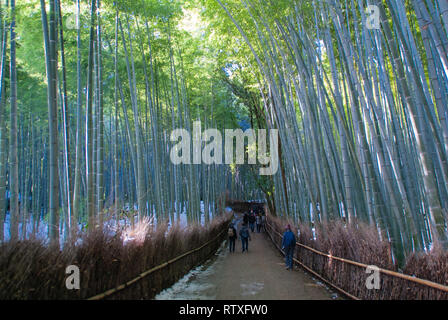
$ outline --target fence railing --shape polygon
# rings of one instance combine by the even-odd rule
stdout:
[[[429,288],[441,292],[437,297],[444,299],[448,298],[448,286],[427,280],[389,270],[376,267],[375,270],[381,274],[386,275],[392,278],[398,279],[409,282],[427,289]],[[362,270],[364,274],[370,266],[366,264],[342,258],[326,253],[320,251],[305,245],[297,242],[296,247],[303,249],[312,254],[327,259],[326,264],[336,261],[349,266],[355,267]],[[294,262],[318,278],[337,291],[350,299],[359,300],[364,299],[363,294],[359,294],[347,292],[349,291],[340,287],[341,286],[326,278],[321,274],[312,269],[312,267],[294,257]],[[267,218],[266,225],[266,230],[270,238],[279,251],[284,252],[279,245],[283,236],[283,235],[272,226]],[[400,298],[399,290],[391,290],[390,298],[393,299]],[[422,298],[428,293],[415,294],[416,296]],[[357,290],[358,293],[362,293],[364,290]],[[382,295],[382,298],[387,298],[387,295]],[[394,284],[389,284],[392,289]],[[411,290],[408,286],[405,290]],[[273,238],[277,236],[277,241]],[[347,267],[346,272],[350,271]]]

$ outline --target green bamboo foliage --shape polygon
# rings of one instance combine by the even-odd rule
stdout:
[[[120,203],[119,190],[119,173],[118,144],[118,88],[118,46],[115,46],[114,55],[114,105],[115,109],[114,118],[114,134],[113,132],[114,140],[113,138],[114,144],[113,148],[114,152],[114,176],[113,174],[114,182],[114,194],[113,192],[114,200],[114,212],[117,222],[119,218]],[[119,42],[118,41],[118,10],[116,10],[115,21],[115,43]]]
[[[61,104],[61,121],[63,129],[63,137],[62,141],[63,147],[63,173],[59,176],[63,177],[63,183],[60,184],[64,186],[63,193],[65,194],[63,198],[64,200],[63,210],[65,214],[65,225],[64,229],[66,233],[64,238],[68,238],[67,233],[71,228],[73,216],[73,209],[71,195],[73,193],[72,184],[72,173],[70,165],[71,154],[70,141],[70,129],[67,90],[66,59],[65,61],[64,29],[62,17],[62,13],[60,0],[57,0],[57,15],[59,31],[59,38],[61,62],[61,75],[59,78],[61,83],[59,85],[60,89],[59,90],[62,97],[60,98]],[[26,219],[23,224],[24,228],[26,225]],[[25,198],[27,201],[28,197]]]
[[[12,16],[1,21],[0,106],[0,193],[9,195],[10,236],[13,241],[36,237],[48,231],[50,243],[54,245],[78,240],[81,231],[91,231],[114,220],[117,229],[146,218],[158,223],[169,221],[172,225],[186,217],[189,224],[202,221],[206,224],[224,208],[226,197],[243,199],[262,198],[261,193],[252,182],[251,167],[242,165],[234,166],[215,164],[174,165],[169,157],[173,143],[170,137],[171,130],[182,128],[192,132],[194,121],[201,120],[202,130],[225,127],[227,119],[222,114],[224,107],[218,108],[216,104],[225,102],[228,109],[237,104],[228,87],[219,79],[209,79],[210,101],[196,106],[193,89],[196,85],[191,74],[192,58],[182,51],[186,46],[178,29],[179,12],[176,17],[162,6],[159,17],[146,7],[146,1],[138,5],[142,12],[132,12],[123,6],[122,0],[116,2],[95,0],[70,2],[58,0],[40,0],[42,39],[41,44],[45,51],[45,64],[31,66],[43,77],[29,77],[38,84],[36,93],[25,93],[37,96],[39,88],[46,90],[47,101],[28,105],[22,102],[31,98],[16,92],[22,88],[17,82],[17,69],[27,71],[29,61],[23,66],[16,67],[16,43],[24,39],[15,35],[15,1],[5,1]],[[286,174],[281,182],[285,190],[285,203],[292,208],[288,195],[294,193],[293,184],[307,179],[287,176],[288,170],[283,170]],[[4,224],[8,206],[7,197],[0,199],[0,231]],[[263,110],[252,107],[259,113],[253,124],[263,122]],[[316,142],[314,158],[324,152]],[[319,191],[321,195],[329,191],[323,186]],[[298,147],[303,154],[306,147],[301,143]],[[318,194],[310,193],[309,198],[316,198]],[[49,228],[44,232],[42,223]],[[0,232],[1,241],[6,237]]]

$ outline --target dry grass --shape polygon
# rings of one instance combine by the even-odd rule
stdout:
[[[38,241],[25,241],[4,243],[0,247],[0,299],[86,299],[131,280],[141,273],[202,245],[227,228],[229,217],[224,215],[214,220],[206,227],[196,225],[185,228],[173,225],[168,231],[168,225],[161,225],[154,231],[148,221],[136,225],[135,229],[126,231],[112,236],[100,230],[84,235],[79,245],[66,245],[62,251],[48,247]],[[225,231],[221,237],[201,250],[178,261],[110,297],[112,299],[151,299],[161,290],[171,285],[192,268],[205,260],[216,251],[225,236]],[[65,270],[68,265],[77,265],[80,269],[80,290],[68,290],[65,285],[66,276]],[[125,236],[130,241],[123,241]]]
[[[437,247],[427,253],[413,253],[407,260],[406,266],[404,269],[404,273],[415,276],[422,279],[426,279],[443,285],[448,286],[448,252],[438,247]],[[448,299],[448,294],[440,291],[432,290],[432,299]],[[426,290],[415,291],[414,288],[416,299],[424,299],[427,294]]]
[[[300,243],[333,256],[342,258],[394,271],[397,270],[392,261],[390,244],[386,241],[380,239],[378,232],[375,228],[359,222],[347,225],[340,221],[331,221],[315,226],[315,237],[311,228],[306,226],[300,226],[300,235],[297,240]],[[314,253],[304,248],[298,247],[294,254],[297,259],[327,280],[347,292],[359,298],[376,300],[381,299],[399,300],[416,299],[448,299],[448,294],[436,289],[431,288],[402,279],[383,274],[380,275],[381,288],[377,290],[369,290],[366,286],[366,280],[369,275],[364,268],[352,265]],[[441,284],[448,285],[448,253],[438,248],[428,253],[415,253],[408,258],[403,273],[414,276]],[[277,232],[282,234],[287,223],[294,227],[294,223],[270,216],[269,222]],[[276,234],[271,234],[276,242],[281,243],[281,237]],[[297,227],[292,229],[297,235]]]

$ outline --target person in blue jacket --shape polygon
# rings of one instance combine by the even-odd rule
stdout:
[[[291,230],[291,228],[289,224],[288,224],[285,229],[285,233],[283,234],[282,243],[282,249],[283,249],[285,253],[285,257],[286,269],[288,270],[292,270],[293,268],[293,258],[296,241],[296,238],[294,234]]]

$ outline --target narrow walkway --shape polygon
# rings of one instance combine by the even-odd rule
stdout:
[[[178,299],[193,300],[292,300],[315,300],[338,299],[337,295],[333,293],[300,269],[289,271],[285,269],[283,256],[278,252],[265,233],[251,233],[252,241],[249,242],[249,252],[241,253],[241,241],[237,240],[235,253],[229,253],[225,242],[215,256],[205,264],[193,270],[173,286],[161,292],[156,298],[162,300]],[[240,225],[241,219],[236,222]]]

